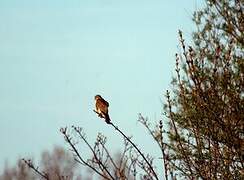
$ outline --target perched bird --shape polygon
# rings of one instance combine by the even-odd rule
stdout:
[[[99,117],[104,118],[106,123],[110,124],[111,122],[108,112],[109,103],[103,99],[100,95],[96,95],[95,98],[95,102],[96,112],[97,112]]]

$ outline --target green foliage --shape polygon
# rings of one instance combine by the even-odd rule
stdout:
[[[169,119],[170,128],[167,136],[169,140],[165,149],[173,159],[169,163],[173,170],[173,174],[179,173],[184,176],[190,179],[197,177],[204,179],[235,179],[244,178],[244,102],[244,58],[243,54],[244,38],[244,22],[243,1],[231,0],[208,0],[206,7],[202,10],[195,12],[193,18],[198,30],[193,33],[194,46],[186,47],[181,30],[179,33],[180,42],[182,49],[181,53],[176,55],[176,76],[177,82],[173,80],[173,97],[167,92],[167,96],[168,101],[165,105],[166,114]]]

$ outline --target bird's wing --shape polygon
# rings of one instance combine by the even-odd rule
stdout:
[[[102,103],[103,103],[108,107],[109,107],[109,103],[105,100],[102,98],[101,99]]]
[[[96,102],[96,108],[102,112],[106,114],[107,112],[108,114],[108,107],[106,103],[104,103],[106,102],[101,99],[98,99]]]

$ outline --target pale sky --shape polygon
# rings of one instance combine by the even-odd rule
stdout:
[[[54,0],[0,0],[0,115],[0,135],[1,139],[0,164],[1,169],[7,159],[11,165],[17,158],[28,157],[39,157],[41,152],[46,149],[51,150],[54,145],[64,146],[64,141],[59,131],[59,127],[75,125],[83,127],[87,135],[88,140],[92,143],[95,139],[97,133],[101,132],[108,137],[108,146],[115,152],[120,150],[122,142],[121,138],[112,128],[107,126],[93,111],[94,107],[94,95],[101,94],[110,104],[110,115],[113,122],[117,125],[128,135],[133,135],[134,142],[145,152],[155,152],[156,144],[152,142],[146,131],[137,121],[139,112],[148,117],[152,123],[162,118],[162,106],[161,101],[166,90],[170,88],[171,77],[174,72],[175,54],[178,50],[178,29],[182,30],[188,40],[194,27],[191,18],[191,13],[200,6],[198,0],[172,0],[168,1],[162,0]]]

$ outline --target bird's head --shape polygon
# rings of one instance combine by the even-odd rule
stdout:
[[[96,100],[103,98],[99,95],[96,95],[95,97],[95,101]]]

